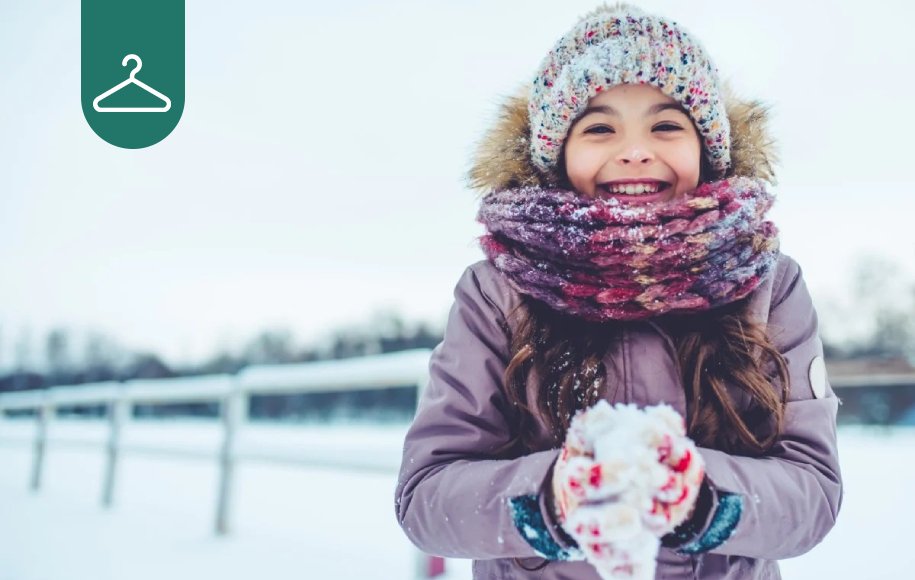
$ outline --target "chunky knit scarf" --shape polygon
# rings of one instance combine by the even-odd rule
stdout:
[[[517,290],[542,301],[556,310],[592,321],[643,319],[667,313],[698,312],[736,301],[753,291],[775,264],[778,249],[777,228],[764,217],[774,200],[764,181],[739,176],[701,185],[680,200],[643,205],[626,205],[614,199],[588,198],[570,190],[523,187],[493,192],[484,197],[477,217],[488,232],[479,238],[486,256]]]

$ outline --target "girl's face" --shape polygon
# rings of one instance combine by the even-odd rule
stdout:
[[[647,85],[618,85],[591,98],[586,109],[572,125],[564,145],[565,170],[572,188],[589,197],[615,198],[624,203],[637,204],[671,200],[679,197],[698,186],[702,151],[698,133],[690,118],[678,103],[655,87]]]

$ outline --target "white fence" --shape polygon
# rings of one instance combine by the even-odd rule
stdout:
[[[106,458],[101,497],[105,508],[112,506],[117,478],[119,457],[123,451],[121,432],[135,405],[198,402],[216,402],[220,404],[222,428],[222,442],[217,455],[219,466],[219,482],[215,511],[215,533],[223,536],[231,531],[233,485],[235,467],[240,458],[236,443],[238,431],[248,422],[250,396],[256,394],[293,394],[378,389],[414,385],[417,389],[417,401],[428,380],[428,364],[431,351],[426,348],[368,357],[285,365],[247,367],[235,375],[219,375],[183,378],[98,383],[0,394],[0,417],[8,410],[35,410],[37,423],[34,441],[30,485],[33,490],[40,490],[48,442],[48,428],[59,408],[90,405],[106,406],[109,433],[105,447]],[[442,567],[442,560],[417,551],[415,573],[417,578],[428,578]],[[341,468],[397,473],[394,466],[380,466],[371,460],[361,463],[348,459],[333,466]],[[303,463],[303,459],[295,459],[283,454],[272,455],[266,450],[258,458],[290,463]],[[316,461],[323,466],[328,466],[325,458]],[[172,454],[173,450],[161,449],[162,453]]]

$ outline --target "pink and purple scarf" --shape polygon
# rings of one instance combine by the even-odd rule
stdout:
[[[477,217],[488,232],[479,238],[485,255],[518,291],[543,301],[554,309],[592,321],[643,319],[667,313],[685,313],[702,311],[739,300],[754,290],[775,264],[778,251],[777,228],[764,217],[774,200],[762,179],[735,177],[701,185],[680,200],[644,205],[625,205],[613,199],[589,198],[570,190],[524,187],[493,192],[484,197]]]

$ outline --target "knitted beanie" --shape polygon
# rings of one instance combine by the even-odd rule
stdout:
[[[595,94],[620,84],[652,84],[682,105],[694,122],[702,139],[707,158],[718,177],[723,176],[730,163],[730,126],[719,87],[717,69],[698,41],[675,22],[658,16],[649,15],[632,6],[617,3],[614,7],[604,5],[586,15],[558,41],[542,62],[530,93],[528,106],[531,131],[531,158],[536,167],[550,174],[555,174],[562,145],[572,124]]]

